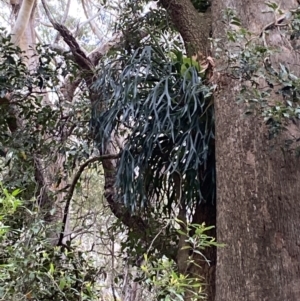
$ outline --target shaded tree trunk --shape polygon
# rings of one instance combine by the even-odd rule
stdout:
[[[184,41],[187,52],[191,55],[197,54],[201,62],[210,52],[210,43],[208,39],[210,35],[211,29],[211,14],[209,9],[206,13],[199,13],[194,7],[191,0],[160,0],[161,5],[165,8],[169,15],[176,28],[181,35]]]
[[[280,301],[285,300],[294,301],[299,300],[300,292],[300,248],[299,239],[300,205],[298,200],[300,191],[300,162],[294,153],[284,153],[281,148],[286,137],[282,134],[277,140],[269,140],[266,128],[259,116],[253,117],[242,116],[246,109],[242,105],[238,105],[235,100],[239,89],[239,83],[222,73],[219,80],[219,92],[215,95],[216,121],[217,197],[217,233],[218,241],[225,243],[226,247],[218,249],[216,281],[216,301],[252,301],[265,300]],[[274,14],[261,13],[267,10],[264,0],[215,0],[213,4],[213,21],[215,37],[224,37],[224,25],[222,21],[222,11],[228,7],[235,9],[244,27],[257,34],[269,23],[274,21]],[[275,45],[285,51],[280,56],[280,60],[286,63],[296,64],[299,60],[283,39],[279,32],[279,28],[275,27],[269,34],[270,45]],[[282,2],[281,9],[294,8],[298,6],[297,1],[290,0]]]
[[[200,64],[205,63],[206,58],[210,53],[210,44],[209,37],[211,33],[211,13],[210,9],[205,13],[199,13],[194,7],[190,0],[161,0],[160,3],[167,11],[172,21],[184,40],[187,53],[190,56],[196,56],[196,58]],[[196,255],[194,259],[196,264],[185,269],[190,277],[196,278],[200,277],[201,281],[205,283],[204,290],[207,295],[207,301],[213,301],[215,297],[215,275],[216,253],[216,249],[213,247],[206,249],[202,252],[204,256]],[[207,202],[203,202],[197,205],[196,211],[193,218],[193,223],[201,224],[204,223],[208,226],[216,226],[216,208],[214,200],[207,200]],[[189,256],[188,254],[180,254],[188,251],[186,250],[178,250],[177,261],[180,260],[186,261]],[[193,300],[193,296],[186,294],[185,299],[186,301]],[[208,235],[215,237],[216,235],[215,229],[212,229]],[[184,266],[185,262],[177,262],[178,267]],[[178,270],[184,270],[183,268]]]

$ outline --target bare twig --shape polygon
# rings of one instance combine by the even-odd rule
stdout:
[[[85,5],[85,0],[81,0],[82,5],[84,12],[84,13],[91,28],[93,32],[97,37],[100,41],[101,39],[101,32],[100,34],[99,30],[93,20],[100,14],[98,13],[92,17],[89,16],[89,12],[86,3]]]
[[[65,228],[66,226],[69,209],[76,185],[78,182],[82,174],[86,167],[92,163],[99,161],[108,160],[118,159],[120,156],[120,154],[112,154],[114,155],[107,154],[109,155],[104,155],[91,158],[82,164],[79,168],[79,169],[75,175],[72,182],[70,186],[65,205],[63,218],[62,227],[59,239],[57,244],[58,246],[62,244],[64,236]]]

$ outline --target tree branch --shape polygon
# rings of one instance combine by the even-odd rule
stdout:
[[[93,32],[98,38],[100,41],[101,39],[101,32],[100,34],[99,30],[93,20],[100,14],[98,13],[90,18],[89,13],[89,12],[87,7],[85,3],[85,0],[81,0],[82,5],[84,12],[84,13],[91,28]]]
[[[61,24],[65,24],[66,20],[67,19],[70,7],[71,0],[68,0],[64,13],[64,14],[61,21],[60,20]],[[53,44],[54,44],[58,43],[59,37],[59,33],[57,33],[54,39]]]
[[[173,23],[181,35],[185,43],[186,51],[191,56],[197,54],[199,60],[202,61],[206,59],[210,52],[210,45],[209,38],[211,30],[211,14],[209,8],[206,13],[199,13],[194,7],[190,0],[160,0],[159,2],[162,6],[169,14]]]
[[[53,19],[45,1],[46,0],[42,0],[42,3],[45,10],[46,14],[54,28],[55,29],[60,33],[63,38],[65,42],[70,48],[71,51],[74,56],[74,60],[79,66],[85,70],[92,71],[94,68],[94,66],[82,49],[67,27],[61,24],[60,24]]]
[[[89,159],[80,166],[79,169],[75,175],[69,189],[64,210],[62,225],[62,227],[59,239],[57,244],[58,246],[62,244],[64,236],[67,220],[69,209],[74,192],[76,185],[78,182],[83,172],[87,166],[95,162],[99,161],[117,159],[120,157],[120,154],[112,154],[114,155],[107,154],[109,155],[105,155],[94,157]]]

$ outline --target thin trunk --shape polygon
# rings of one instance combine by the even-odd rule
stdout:
[[[246,109],[241,105],[236,104],[236,96],[239,91],[239,83],[222,73],[219,79],[219,91],[215,96],[216,118],[217,198],[217,238],[227,246],[218,250],[217,264],[216,301],[256,301],[260,300],[273,301],[294,301],[299,300],[300,292],[300,252],[299,237],[300,207],[299,203],[300,185],[300,161],[295,154],[281,152],[284,141],[284,134],[276,140],[269,140],[266,128],[259,116],[249,117],[242,116]],[[241,19],[243,26],[258,34],[269,23],[273,21],[274,15],[262,12],[267,10],[264,0],[215,0],[213,10],[214,32],[221,34],[215,37],[224,37],[224,25],[222,21],[222,11],[228,7],[234,8]],[[299,61],[282,38],[277,27],[269,32],[269,40],[278,47],[285,47],[280,59],[295,65]],[[282,2],[281,9],[297,7],[297,1],[290,0]]]

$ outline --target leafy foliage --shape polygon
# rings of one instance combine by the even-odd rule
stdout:
[[[76,245],[77,239],[72,238],[71,242],[60,247],[54,247],[49,240],[49,234],[61,229],[61,225],[45,223],[45,215],[36,201],[39,191],[36,178],[35,159],[40,158],[45,165],[55,162],[57,153],[65,157],[63,174],[53,174],[53,182],[59,185],[60,181],[69,177],[78,164],[90,155],[93,150],[88,133],[88,120],[89,108],[84,84],[80,86],[72,103],[68,103],[60,91],[61,79],[74,74],[77,70],[76,66],[66,58],[56,54],[48,47],[39,46],[36,51],[39,58],[38,63],[35,67],[28,69],[21,57],[19,49],[10,43],[10,37],[2,33],[0,69],[3,80],[1,87],[1,126],[3,130],[0,134],[0,140],[3,157],[1,168],[1,176],[7,188],[25,187],[18,196],[23,199],[13,211],[9,210],[3,215],[3,219],[0,257],[2,266],[0,298],[7,300],[23,299],[44,300],[60,299],[65,300],[93,300],[103,293],[103,286],[107,286],[106,277],[107,267],[110,263],[103,265],[97,256],[97,251],[92,253],[84,251]],[[74,197],[73,209],[78,211],[85,219],[80,221],[78,216],[71,217],[71,222],[77,221],[76,233],[86,244],[90,236],[91,225],[99,214],[95,207],[103,192],[92,187],[93,198],[86,187],[88,183],[78,182],[76,186],[77,194],[81,191],[86,195],[84,209],[81,202],[77,203],[79,197]],[[124,270],[124,266],[132,264],[146,252],[148,246],[140,242],[138,238],[117,223],[115,229],[109,225],[110,238],[117,235],[122,230],[121,250],[126,252],[113,260],[119,262],[112,268]],[[178,78],[171,79],[177,86],[180,77],[186,76],[186,89],[192,86],[187,82],[196,75],[197,69],[188,71],[190,63],[183,57],[180,62],[171,55],[164,58],[178,74]],[[159,210],[154,210],[148,217],[150,232],[164,223],[164,217]],[[125,281],[124,276],[116,275],[115,291],[120,295]],[[153,259],[162,257],[162,250],[148,250]],[[177,241],[170,229],[166,229],[166,239]],[[127,266],[129,278],[133,282],[136,276]],[[95,173],[101,171],[95,169],[92,174],[95,181],[99,181]],[[10,195],[5,188],[2,192],[11,199],[15,194]],[[178,107],[174,114],[180,114],[185,110]],[[100,233],[97,239],[103,239],[107,233]],[[93,202],[88,210],[87,197]],[[47,208],[48,216],[56,212]],[[183,104],[189,111],[194,110],[187,105]],[[193,123],[197,122],[192,113]],[[171,121],[177,118],[170,115]],[[50,195],[55,200],[56,194]],[[173,260],[174,274],[176,268]],[[188,141],[186,136],[182,141]],[[144,93],[148,92],[145,86]],[[106,298],[111,299],[111,294]],[[96,185],[99,189],[99,182]],[[186,117],[183,122],[187,122]]]
[[[39,182],[41,176],[37,174],[38,167],[43,175],[48,176],[49,185],[54,184],[58,186],[62,180],[66,180],[81,161],[86,159],[93,151],[88,134],[89,130],[89,108],[85,85],[81,84],[71,103],[66,100],[64,94],[60,91],[62,78],[71,78],[78,69],[76,65],[66,57],[59,55],[46,46],[37,46],[36,51],[37,62],[28,68],[20,50],[11,43],[10,36],[4,31],[0,32],[0,119],[1,179],[7,189],[0,190],[1,238],[0,254],[1,268],[0,299],[7,300],[29,299],[34,300],[79,300],[97,300],[100,290],[95,284],[99,284],[99,269],[86,252],[80,251],[76,245],[70,244],[55,248],[50,242],[48,233],[55,233],[62,227],[58,222],[50,224],[45,221],[55,213],[54,206],[57,195],[49,193],[50,201],[41,207],[38,203],[44,183]],[[64,174],[54,168],[49,176],[45,171],[45,167],[55,163],[59,155],[64,159]],[[17,194],[23,201],[16,199]],[[11,189],[16,189],[11,193],[7,191]],[[21,192],[15,187],[22,187]],[[37,162],[41,162],[41,166],[37,166]]]
[[[39,215],[37,210],[31,211],[27,209],[17,197],[20,191],[16,190],[10,193],[5,189],[1,187],[0,196],[0,216],[1,220],[0,253],[0,263],[1,267],[0,278],[0,300],[20,300],[24,298],[32,300],[52,300],[54,299],[65,300],[97,300],[99,292],[94,284],[99,277],[100,271],[95,268],[95,264],[91,262],[84,252],[79,252],[72,246],[65,246],[62,251],[59,247],[54,248],[47,238],[47,232],[53,230],[43,222]],[[13,222],[22,215],[22,221],[17,223]]]
[[[158,259],[152,258],[146,254],[144,254],[144,261],[141,267],[145,281],[150,287],[155,289],[157,299],[167,301],[172,300],[177,301],[184,300],[184,296],[188,294],[192,296],[192,300],[205,300],[207,296],[203,290],[203,279],[192,275],[178,273],[176,265],[174,261],[164,257]],[[195,254],[199,254],[205,260],[207,260],[201,252],[205,248],[214,247],[221,247],[224,245],[215,243],[215,239],[205,233],[214,227],[207,227],[203,224],[195,224],[187,223],[186,227],[187,233],[182,232],[181,230],[177,230],[179,234],[184,235],[189,244],[184,248],[189,248],[190,253],[188,265],[197,265],[193,257]],[[176,220],[177,224],[182,224],[182,221]],[[186,234],[192,231],[193,235]]]
[[[138,48],[132,56],[123,55],[102,64],[95,87],[101,97],[94,108],[92,124],[96,137],[102,148],[109,139],[112,131],[123,132],[126,137],[126,141],[119,164],[116,184],[119,189],[122,200],[133,209],[139,207],[147,206],[150,199],[160,202],[166,197],[167,203],[165,210],[170,212],[172,204],[176,199],[176,178],[183,186],[182,197],[184,203],[190,204],[202,201],[212,201],[214,197],[214,117],[211,99],[213,87],[206,85],[196,68],[192,66],[188,67],[182,77],[182,66],[184,62],[180,52],[175,52],[179,59],[173,62],[160,45]],[[106,108],[101,111],[97,108]]]
[[[170,34],[168,21],[162,9],[152,10],[144,15],[134,14],[133,9],[142,9],[137,6],[128,11],[132,18],[123,29],[125,35],[133,35],[124,50],[116,51],[115,55],[104,59],[94,88],[99,95],[99,102],[95,104],[92,122],[100,148],[104,148],[112,132],[123,133],[126,141],[119,164],[116,184],[122,200],[133,210],[137,208],[147,208],[149,231],[155,231],[164,224],[166,215],[176,210],[181,196],[184,203],[192,206],[201,201],[214,201],[214,116],[211,96],[213,88],[207,84],[196,63],[183,56],[183,50],[172,50],[173,39],[163,39],[161,32]],[[58,300],[94,300],[100,291],[97,286],[102,281],[98,278],[102,270],[72,243],[57,248],[50,245],[47,235],[61,225],[48,225],[45,221],[45,216],[37,213],[41,209],[34,201],[43,187],[37,187],[36,159],[41,160],[43,167],[55,163],[60,157],[64,158],[62,171],[50,175],[50,181],[56,189],[64,180],[68,182],[77,165],[95,151],[90,142],[89,130],[87,126],[90,112],[86,85],[81,82],[71,103],[67,101],[63,93],[62,79],[78,75],[78,67],[64,55],[59,55],[46,46],[36,48],[37,65],[27,69],[18,49],[13,46],[7,34],[2,34],[0,60],[0,101],[1,119],[0,146],[3,157],[1,175],[8,188],[23,187],[21,194],[23,206],[8,216],[10,231],[3,241],[3,251],[1,255],[6,268],[2,278],[4,288],[1,293],[8,299]],[[130,231],[122,233],[123,247],[127,249],[130,264],[145,253],[145,245],[141,247],[140,238],[133,235]],[[179,280],[179,296],[191,281],[184,276],[176,274],[175,261],[170,262],[171,269],[158,272],[167,279]],[[93,190],[93,214],[97,216],[95,205],[103,194],[97,190]],[[160,250],[149,250],[148,254],[157,258],[158,267],[162,263]],[[177,241],[172,232],[166,228],[166,239]],[[157,286],[158,295],[164,296],[168,288]],[[89,235],[91,220],[90,214],[86,219]],[[77,182],[76,187],[80,192],[82,183]],[[57,191],[49,196],[55,201]],[[112,238],[117,233],[110,228]],[[72,207],[79,211],[80,204]],[[144,32],[151,34],[145,39]],[[85,215],[86,206],[81,212]]]
[[[116,29],[122,32],[126,40],[124,49],[129,55],[129,53],[133,54],[137,48],[142,47],[146,44],[151,44],[153,41],[163,39],[164,35],[169,38],[164,40],[166,44],[171,44],[177,38],[178,40],[178,34],[170,22],[166,11],[159,7],[154,9],[150,8],[149,11],[145,11],[145,7],[141,1],[129,1],[124,3],[124,7],[121,15],[116,24]]]
[[[32,198],[32,191],[36,191],[37,181],[35,172],[36,158],[42,158],[44,164],[48,165],[56,161],[58,154],[62,154],[66,157],[65,164],[69,172],[74,168],[75,164],[88,157],[93,150],[89,147],[90,140],[88,139],[89,123],[88,117],[90,113],[88,103],[86,90],[83,84],[79,90],[73,103],[67,102],[63,94],[59,90],[62,78],[70,76],[76,72],[77,66],[66,57],[59,55],[48,47],[37,46],[36,53],[38,60],[37,64],[28,69],[22,57],[20,49],[16,48],[10,41],[10,37],[4,30],[0,35],[0,144],[1,156],[5,159],[1,168],[2,181],[11,187],[21,187],[30,192],[29,198]],[[61,179],[67,175],[52,174],[52,181],[59,185]],[[72,135],[79,137],[85,137],[85,139],[72,139]]]
[[[76,245],[66,245],[62,247],[53,247],[47,238],[47,232],[53,230],[53,225],[49,226],[43,222],[36,207],[32,211],[25,207],[23,202],[17,198],[21,190],[16,190],[11,193],[6,189],[2,187],[0,201],[0,264],[1,268],[0,277],[0,299],[13,300],[26,298],[32,300],[97,300],[103,293],[101,284],[106,275],[105,270],[92,259],[86,251],[79,251]],[[206,299],[201,279],[178,273],[175,261],[164,257],[160,258],[155,255],[145,253],[143,262],[133,281],[144,282],[150,293],[157,300],[183,300],[184,295],[188,292],[192,294],[196,300]],[[193,254],[201,254],[201,249],[218,245],[212,237],[206,235],[206,231],[212,228],[190,223],[186,225],[188,232],[192,231],[193,235],[189,236],[185,233],[187,240],[190,244],[190,264],[196,264],[193,260]],[[117,286],[119,281],[126,276],[120,275],[113,280]],[[20,216],[23,217],[21,224],[12,222]],[[106,300],[113,300],[109,296]],[[131,274],[125,277],[132,277]]]

